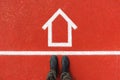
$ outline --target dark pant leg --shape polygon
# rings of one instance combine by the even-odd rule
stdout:
[[[72,79],[69,73],[65,72],[61,74],[61,80],[72,80]]]
[[[56,72],[53,70],[52,70],[48,73],[47,80],[56,80]]]

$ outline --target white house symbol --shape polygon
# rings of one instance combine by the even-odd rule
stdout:
[[[72,20],[60,9],[58,9],[54,14],[42,27],[44,30],[48,27],[48,46],[51,47],[72,47],[72,28],[75,29],[77,29],[76,23],[75,25]],[[68,27],[68,41],[66,42],[58,42],[60,43],[56,42],[52,42],[52,22],[60,15],[67,21]]]

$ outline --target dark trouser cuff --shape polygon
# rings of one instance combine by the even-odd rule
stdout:
[[[52,70],[48,73],[47,80],[56,80],[56,72],[53,70]]]
[[[61,74],[61,80],[72,80],[70,74],[66,72],[65,72]]]

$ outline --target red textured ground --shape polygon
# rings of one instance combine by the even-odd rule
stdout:
[[[69,50],[116,50],[120,50],[120,0],[68,0],[70,1],[64,0],[11,0],[0,0],[0,50]],[[78,29],[74,30],[73,31],[73,46],[70,48],[52,48],[48,47],[47,40],[47,28],[45,31],[41,28],[45,23],[60,7],[72,20],[78,27]],[[61,19],[56,21],[57,23],[54,23],[55,27],[58,27],[55,25],[61,26],[61,28],[65,26],[64,24],[58,22],[61,22]],[[56,39],[62,39],[62,36],[56,36]],[[62,33],[59,29],[55,32],[59,32]],[[53,33],[56,34],[58,33]]]
[[[61,50],[70,51],[78,51],[91,50],[95,51],[102,50],[120,50],[120,0],[0,0],[0,50],[5,50],[6,51],[11,50],[15,51],[18,50],[22,51],[23,50],[27,50],[32,51],[30,50],[47,51],[57,51]],[[71,63],[70,69],[73,77],[73,80],[120,80],[120,56],[115,55],[113,56],[69,56]],[[47,73],[49,70],[49,62],[50,56],[2,56],[1,54],[0,59],[0,80],[45,80]],[[61,8],[73,21],[78,26],[78,30],[73,30],[73,46],[70,48],[54,48],[48,47],[47,40],[47,28],[45,32],[42,28],[42,27],[47,20],[59,9],[57,8]],[[54,23],[55,27],[58,27],[55,25],[62,26],[66,26],[61,23]],[[62,38],[62,36],[56,36],[57,34],[53,35],[56,37],[55,42],[58,39]],[[56,32],[62,32],[57,28]],[[61,22],[61,19],[56,21],[57,22]],[[61,56],[59,56],[59,61],[61,58]]]
[[[69,56],[70,62],[71,63],[70,67],[70,71],[72,75],[73,79],[74,80],[119,80],[120,78],[120,56]],[[46,78],[46,76],[49,70],[49,62],[50,56],[0,56],[0,80],[45,80]],[[59,68],[61,68],[61,56],[59,56]]]

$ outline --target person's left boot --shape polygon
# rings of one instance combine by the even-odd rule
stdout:
[[[48,74],[47,80],[56,80],[56,79],[58,72],[58,61],[57,56],[53,55],[55,56],[51,56],[50,63],[50,72]]]

